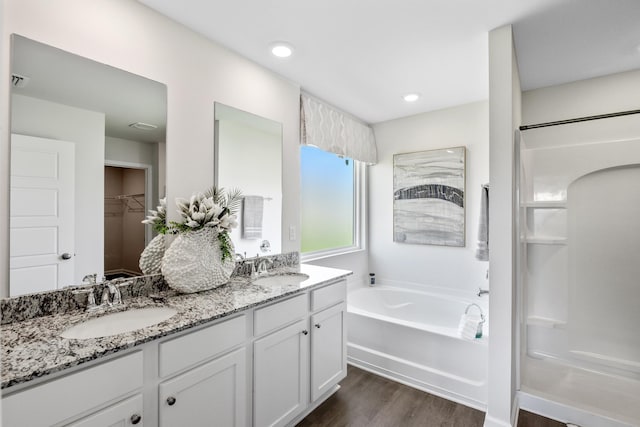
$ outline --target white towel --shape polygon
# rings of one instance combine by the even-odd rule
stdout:
[[[264,198],[261,196],[244,196],[243,203],[242,237],[245,239],[261,239],[262,237],[263,218]]]
[[[471,315],[463,314],[461,317],[458,328],[458,332],[461,337],[465,339],[474,339],[482,337],[482,329],[484,321],[480,316],[476,315]]]
[[[476,251],[476,258],[481,261],[489,261],[489,184],[484,184],[481,189],[481,204],[478,234],[478,247]]]

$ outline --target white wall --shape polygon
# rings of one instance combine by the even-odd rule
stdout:
[[[264,197],[263,212],[262,237],[258,239],[243,239],[241,230],[243,209],[238,210],[238,217],[239,227],[232,230],[231,235],[237,253],[246,253],[249,258],[258,254],[264,255],[260,250],[260,245],[263,240],[270,241],[272,253],[281,253],[281,225],[280,221],[282,196],[281,192],[282,182],[281,176],[282,164],[281,135],[254,128],[231,120],[218,120],[218,139],[219,143],[218,154],[219,158],[224,160],[219,164],[218,177],[220,187],[230,190],[235,187],[241,189],[244,195],[258,195]]]
[[[214,100],[279,122],[283,124],[283,190],[284,205],[282,222],[284,231],[292,225],[299,229],[299,86],[200,36],[133,0],[62,0],[53,2],[48,0],[12,0],[3,2],[2,20],[1,75],[9,76],[10,34],[14,33],[165,84],[168,90],[167,155],[167,190],[169,207],[176,197],[189,197],[194,191],[213,185],[213,136]],[[7,114],[9,90],[1,90],[0,94],[2,139],[0,148],[1,158],[6,159],[9,151]],[[8,202],[5,194],[8,187],[8,171],[0,175],[0,198],[0,229],[8,229]],[[8,241],[2,240],[0,248],[0,271],[6,282],[8,276]],[[283,252],[299,250],[299,240],[290,241],[287,234],[283,240]],[[175,209],[167,210],[175,218]]]
[[[528,91],[523,93],[522,105],[523,125],[532,124],[631,110],[640,109],[640,70],[626,72]],[[602,127],[605,122],[595,121],[596,127]],[[555,133],[563,127],[561,126],[553,128]]]
[[[94,112],[21,95],[13,95],[11,125],[13,133],[67,141],[75,143],[75,266],[74,281],[79,284],[85,275],[97,273],[100,278],[103,272],[104,204],[103,200],[104,176],[103,168],[105,139],[104,135],[105,117],[103,113]]]
[[[487,412],[484,423],[485,427],[498,427],[515,425],[517,411],[516,392],[517,330],[516,322],[515,235],[513,207],[514,193],[514,135],[520,123],[521,111],[521,92],[513,39],[512,27],[508,25],[492,30],[489,34],[489,89],[490,179],[491,183],[490,210],[490,270],[491,290],[489,316],[491,323],[489,346],[489,375]]]
[[[484,101],[393,120],[374,125],[378,151],[378,164],[370,168],[369,215],[369,271],[375,273],[380,282],[395,281],[442,287],[462,291],[476,292],[480,286],[487,287],[488,283],[485,278],[488,263],[476,260],[477,239],[480,204],[481,185],[489,182],[489,155],[488,102]],[[402,244],[393,241],[393,154],[438,149],[466,145],[466,201],[465,214],[466,228],[465,247],[452,247]]]

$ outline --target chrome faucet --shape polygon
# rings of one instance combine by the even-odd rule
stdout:
[[[267,266],[267,264],[272,264],[272,261],[267,258],[263,258],[258,262],[257,269],[257,275],[261,275],[266,274],[268,273]]]
[[[97,273],[92,273],[94,274],[88,274],[83,277],[82,282],[84,284],[96,284],[97,282]]]
[[[115,284],[111,283],[107,283],[107,288],[103,292],[101,300],[101,306],[107,308],[105,307],[110,307],[114,305],[121,304],[121,295],[119,290]],[[114,295],[113,296],[110,301],[110,295]]]
[[[478,290],[477,296],[480,297],[485,294],[489,294],[489,290],[487,289],[483,289],[479,287]]]

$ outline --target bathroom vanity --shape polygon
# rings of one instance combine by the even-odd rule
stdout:
[[[157,306],[171,307],[178,313],[170,318],[149,327],[102,338],[70,339],[59,337],[63,331],[96,315],[75,311],[25,320],[2,325],[2,426],[98,426],[113,425],[184,426],[212,425],[223,426],[280,426],[294,424],[338,389],[338,382],[346,376],[346,338],[345,323],[346,277],[350,271],[303,265],[299,270],[310,277],[299,283],[286,280],[287,275],[274,275],[262,284],[245,276],[234,277],[230,283],[214,290],[196,294],[182,295],[167,291],[154,301],[146,295],[125,300],[127,310]],[[284,278],[281,286],[278,277]]]

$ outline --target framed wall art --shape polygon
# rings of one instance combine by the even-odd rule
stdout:
[[[393,221],[394,241],[411,244],[424,244],[461,247],[465,247],[465,169],[466,147],[449,148],[409,153],[394,154],[393,187],[394,194],[393,211],[394,217]]]

